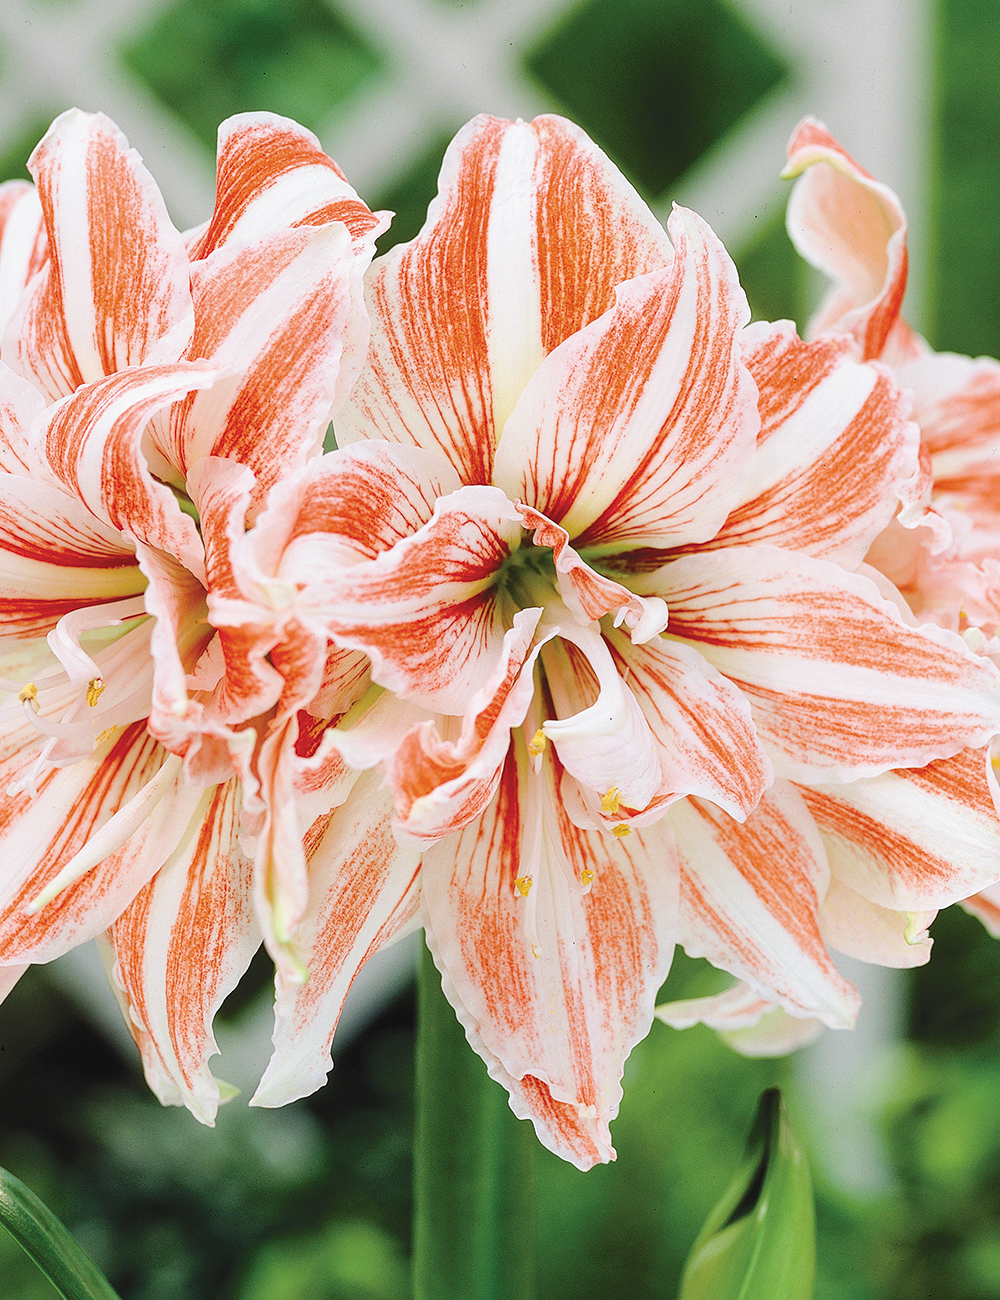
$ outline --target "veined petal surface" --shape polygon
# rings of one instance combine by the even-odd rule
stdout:
[[[571,1107],[581,1120],[594,1121],[604,1137],[603,1154],[591,1154],[586,1163],[612,1155],[606,1125],[617,1112],[624,1058],[649,1029],[655,995],[669,967],[673,949],[677,882],[670,836],[661,825],[618,839],[579,832],[567,819],[557,800],[549,768],[532,774],[523,751],[509,754],[494,801],[479,820],[424,852],[421,903],[428,942],[445,979],[442,983],[473,1043],[482,1043],[488,1065],[495,1059],[512,1080],[535,1079],[557,1106],[531,1109],[542,1142],[565,1154],[560,1107]],[[516,1113],[525,1114],[515,1093],[511,1100]]]
[[[109,119],[72,109],[58,117],[28,162],[37,183],[48,240],[49,258],[41,274],[12,317],[5,337],[4,358],[53,400],[124,368],[153,360],[173,362],[183,353],[193,326],[188,260],[181,235],[172,226],[160,193],[136,153]]]
[[[800,790],[822,833],[837,879],[883,908],[916,912],[933,910],[977,892],[1000,878],[1000,823],[996,812],[995,779],[988,751],[967,748],[954,756],[917,769],[900,769],[844,785],[824,785]]]
[[[184,1103],[201,1122],[212,1125],[221,1096],[207,1062],[218,1051],[212,1032],[213,1017],[246,969],[260,940],[251,905],[249,867],[236,842],[239,806],[239,784],[233,780],[205,791],[198,808],[176,850],[112,925],[110,938],[116,959],[113,976],[126,1001],[130,1026],[140,1048],[149,1084],[164,1104]]]
[[[662,228],[619,172],[576,126],[555,117],[542,117],[529,124],[479,116],[458,134],[444,157],[437,198],[416,241],[394,249],[374,265],[367,288],[374,336],[368,361],[337,423],[339,445],[374,436],[441,450],[467,484],[491,481],[493,452],[507,416],[545,354],[612,307],[615,285],[670,263],[673,252]]]
[[[705,223],[693,213],[677,207],[667,224],[677,252],[672,265],[618,285],[613,308],[565,341],[547,357],[529,381],[503,431],[495,459],[494,480],[513,499],[522,500],[564,527],[579,547],[620,549],[703,541],[715,534],[732,506],[752,462],[759,423],[755,390],[736,344],[737,331],[749,320],[749,311],[731,259]]]
[[[769,546],[733,547],[678,559],[650,576],[643,584],[669,602],[672,633],[696,644],[702,654],[747,694],[758,731],[779,774],[812,784],[822,781],[849,781],[903,765],[919,765],[989,741],[1000,725],[1000,677],[987,659],[972,654],[959,636],[933,625],[911,628],[870,579],[823,560]]]
[[[741,825],[703,801],[692,798],[673,805],[667,817],[674,832],[680,864],[680,941],[690,956],[702,956],[746,982],[761,997],[798,1015],[815,1016],[831,1026],[851,1027],[857,1010],[858,995],[832,964],[820,934],[818,913],[829,883],[829,868],[820,836],[804,802],[788,782],[779,782],[765,793],[757,809]]]
[[[852,570],[860,564],[877,535],[890,523],[906,487],[917,472],[919,428],[906,420],[907,404],[885,370],[856,362],[849,339],[841,335],[808,343],[799,339],[790,321],[771,325],[759,321],[742,332],[743,355],[758,389],[761,426],[756,457],[743,482],[740,498],[718,534],[706,544],[712,547],[751,543],[770,543],[837,561]]]

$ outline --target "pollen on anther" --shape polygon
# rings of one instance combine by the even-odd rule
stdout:
[[[18,699],[22,702],[34,701],[37,699],[38,691],[36,684],[32,682],[27,682],[18,693]]]
[[[531,889],[534,879],[530,876],[516,878],[514,884],[515,890],[523,897],[527,897]]]
[[[91,707],[95,707],[106,686],[106,682],[101,677],[95,677],[88,682],[85,696],[87,705]]]
[[[542,729],[538,729],[532,738],[528,746],[528,753],[530,757],[535,758],[540,756],[545,750],[547,743],[547,737]]]
[[[624,823],[619,823],[612,828],[612,834],[618,838],[623,838],[631,834],[631,827]]]
[[[618,814],[620,803],[620,793],[617,787],[613,786],[602,796],[601,807],[601,813],[608,814],[614,816]]]
[[[591,886],[595,878],[595,873],[593,870],[584,868],[581,872],[580,877],[581,884],[585,887]]]

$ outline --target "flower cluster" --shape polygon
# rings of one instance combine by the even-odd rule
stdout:
[[[178,234],[141,162],[103,117],[62,116],[31,158],[37,185],[0,188],[0,596],[5,804],[0,829],[0,992],[28,966],[106,932],[112,976],[156,1094],[211,1123],[220,1100],[211,1020],[262,939],[276,964],[275,1052],[253,1101],[279,1106],[324,1082],[336,1020],[355,973],[380,948],[420,924],[469,1040],[546,1145],[583,1168],[609,1157],[624,1057],[649,1028],[676,942],[738,977],[720,998],[661,1008],[664,1020],[753,1030],[753,1050],[783,1050],[825,1025],[849,1027],[858,1001],[828,950],[896,966],[927,960],[932,914],[1000,878],[1000,833],[988,747],[1000,730],[1000,675],[963,594],[963,618],[943,616],[952,564],[989,575],[970,548],[947,552],[956,495],[984,493],[975,465],[956,487],[956,442],[988,457],[984,431],[941,394],[996,382],[997,367],[931,358],[897,318],[905,279],[904,225],[894,196],[862,174],[815,123],[795,136],[792,224],[802,249],[844,281],[811,342],[786,322],[753,324],[729,254],[695,213],[676,208],[665,232],[621,174],[577,128],[555,116],[514,123],[478,117],[451,144],[423,231],[367,268],[381,227],[307,131],[267,114],[234,118],[221,128],[215,213],[202,229]],[[331,419],[338,449],[322,451]]]

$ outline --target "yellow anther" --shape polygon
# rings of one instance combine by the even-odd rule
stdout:
[[[534,943],[530,943],[532,954],[535,959],[539,959],[541,955],[541,951],[538,945]]]
[[[106,682],[101,677],[96,677],[88,682],[86,690],[86,703],[91,707],[95,707],[106,686]]]
[[[32,682],[28,682],[18,693],[18,697],[21,702],[34,701],[37,699],[38,691],[36,684]]]
[[[602,813],[614,816],[618,814],[620,803],[620,794],[618,788],[613,786],[603,795],[601,803],[601,809]]]
[[[624,823],[618,823],[612,829],[612,834],[618,838],[623,838],[631,834],[631,827]]]
[[[523,897],[527,897],[531,889],[534,879],[530,876],[515,878],[514,886],[517,892]]]
[[[530,757],[535,758],[541,755],[545,750],[547,743],[547,737],[542,729],[538,729],[532,738],[528,746],[528,752]]]
[[[595,872],[590,869],[583,869],[580,876],[581,884],[585,887],[591,885],[595,878]]]

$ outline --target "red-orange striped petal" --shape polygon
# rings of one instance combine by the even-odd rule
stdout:
[[[671,613],[670,632],[694,643],[703,655],[748,695],[759,734],[779,774],[811,784],[821,781],[849,781],[903,765],[919,765],[953,754],[967,745],[984,745],[1000,728],[1000,677],[989,660],[972,654],[959,636],[930,624],[911,628],[870,579],[823,560],[769,546],[732,547],[679,559],[650,575],[648,586],[667,600]]]
[[[529,382],[504,429],[496,457],[493,480],[513,498],[525,501],[565,528],[578,548],[623,549],[704,541],[713,536],[736,501],[753,460],[759,423],[755,392],[736,342],[737,332],[750,316],[732,261],[705,223],[685,209],[675,209],[668,225],[677,253],[671,266],[617,286],[614,306],[595,322],[568,339],[543,362]]]
[[[489,483],[494,450],[502,425],[543,356],[612,306],[615,285],[669,263],[673,254],[662,228],[618,171],[579,129],[556,117],[541,117],[528,125],[479,116],[458,133],[443,162],[438,196],[416,241],[391,251],[373,267],[367,291],[374,336],[367,364],[336,426],[340,445],[372,436],[442,450],[466,483]]]
[[[49,259],[30,293],[23,299],[10,324],[6,359],[52,399],[114,372],[152,360],[172,362],[183,353],[193,324],[187,255],[180,234],[172,227],[160,193],[138,156],[109,118],[71,110],[58,117],[28,161],[38,186],[48,240]]]
[[[758,808],[741,824],[707,803],[693,798],[676,803],[669,813],[681,866],[680,941],[690,956],[702,956],[746,982],[762,999],[782,1005],[795,1014],[814,1016],[831,1026],[851,1027],[859,1003],[855,990],[835,969],[820,935],[818,911],[829,882],[829,869],[820,836],[805,804],[790,784],[782,781],[765,793]]]

